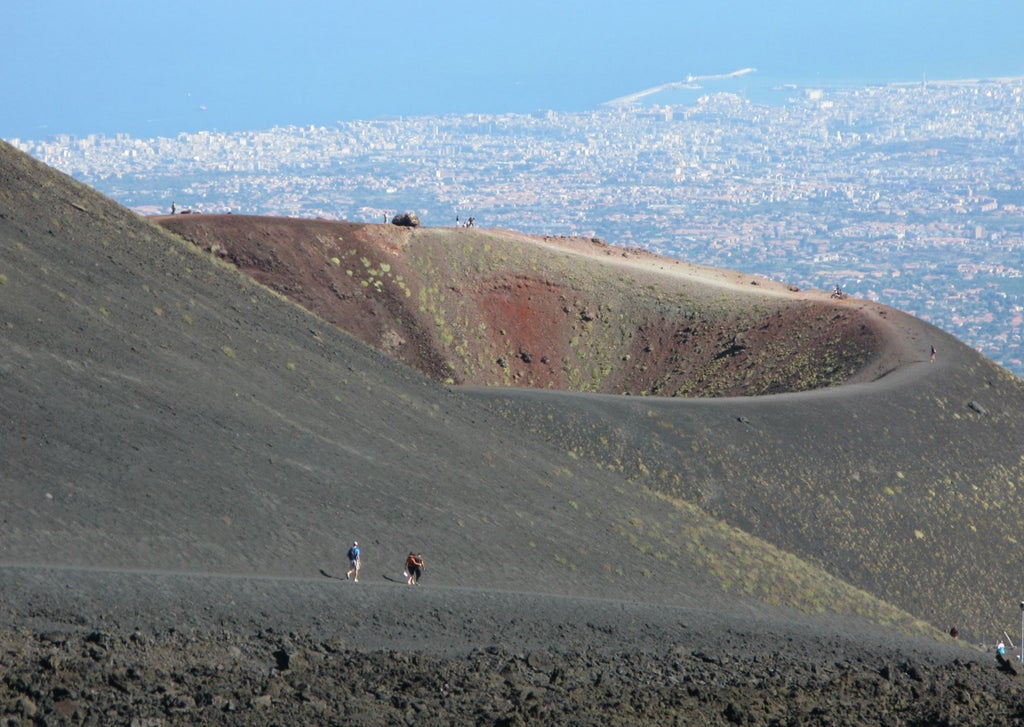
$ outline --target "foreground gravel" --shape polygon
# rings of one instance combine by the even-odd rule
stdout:
[[[0,584],[6,597],[0,615],[0,724],[363,724],[603,724],[890,725],[1017,724],[1024,716],[1022,680],[996,669],[992,656],[960,645],[910,639],[862,624],[830,622],[775,614],[713,612],[619,601],[369,583],[353,585],[342,581],[69,571],[3,567]]]
[[[831,660],[809,659],[777,651],[747,658],[676,647],[653,653],[542,650],[525,652],[494,646],[450,658],[415,652],[365,651],[346,648],[343,642],[269,630],[249,635],[227,631],[202,635],[171,631],[154,634],[98,631],[3,633],[0,709],[7,724],[144,724],[201,723],[242,724],[524,724],[528,722],[594,724],[907,724],[1016,724],[1024,715],[1020,694],[1007,683],[1010,678],[976,662],[955,660],[941,665],[840,655]]]

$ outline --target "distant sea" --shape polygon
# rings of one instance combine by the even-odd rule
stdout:
[[[382,105],[379,95],[350,94],[341,101],[330,95],[312,95],[292,104],[269,98],[231,97],[173,99],[147,88],[129,99],[113,98],[106,104],[78,104],[75,113],[64,118],[64,109],[52,109],[52,123],[44,123],[21,114],[9,117],[0,109],[0,138],[47,139],[59,134],[82,137],[91,134],[115,135],[122,132],[139,138],[173,137],[182,132],[259,130],[280,126],[329,126],[342,122],[456,114],[523,114],[547,111],[584,112],[600,109],[613,98],[646,90],[641,86],[629,87],[630,80],[590,79],[557,93],[541,82],[486,84],[465,94],[410,91]],[[702,96],[724,92],[733,93],[758,105],[779,105],[802,95],[806,89],[850,88],[918,80],[913,78],[869,79],[781,78],[754,72],[744,76],[694,81],[691,87],[661,91],[638,100],[639,105],[693,105]],[[656,79],[658,83],[683,82],[686,77]],[[736,69],[721,69],[724,74]]]

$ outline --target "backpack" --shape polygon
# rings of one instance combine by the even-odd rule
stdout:
[[[353,561],[359,559],[359,548],[351,547],[348,552],[348,558]]]

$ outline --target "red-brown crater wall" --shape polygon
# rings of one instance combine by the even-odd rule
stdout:
[[[240,270],[372,346],[445,383],[520,386],[620,394],[700,397],[750,395],[812,389],[860,378],[881,358],[885,345],[874,317],[849,302],[800,294],[768,281],[742,282],[740,274],[700,269],[707,282],[673,274],[681,262],[580,240],[541,240],[511,233],[454,229],[415,230],[384,225],[224,215],[159,217],[158,223],[237,266]]]

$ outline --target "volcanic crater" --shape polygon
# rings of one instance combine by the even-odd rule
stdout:
[[[530,236],[501,230],[428,228],[232,215],[181,215],[157,218],[159,224],[229,262],[262,283],[375,348],[444,383],[474,386],[510,386],[614,394],[701,397],[746,396],[808,390],[877,378],[898,358],[878,310],[865,302],[834,298],[820,291],[803,291],[763,278],[701,267],[640,251],[613,247],[597,239]]]

